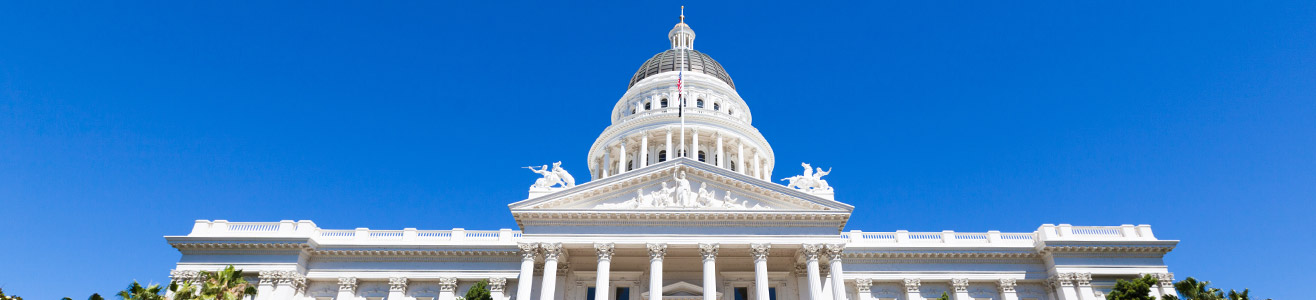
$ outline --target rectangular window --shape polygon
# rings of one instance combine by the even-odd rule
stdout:
[[[629,293],[631,288],[627,287],[617,287],[615,293],[615,300],[629,300],[630,298]]]
[[[734,290],[734,300],[749,300],[748,293],[748,288],[746,287],[735,287]]]
[[[595,287],[588,287],[587,290],[586,300],[595,300],[595,295],[596,291]]]
[[[769,290],[769,300],[777,300],[777,296],[776,289],[775,287],[770,287]]]

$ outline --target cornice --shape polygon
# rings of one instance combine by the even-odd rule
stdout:
[[[1011,251],[985,251],[963,250],[959,251],[915,250],[909,250],[907,251],[847,251],[842,255],[846,259],[873,259],[904,258],[984,258],[1040,258],[1040,254],[1031,250]]]
[[[255,237],[199,237],[171,236],[165,238],[171,246],[179,250],[212,249],[286,249],[293,250],[310,249],[314,247],[313,242],[310,238],[277,238]]]
[[[591,146],[587,156],[589,169],[593,170],[597,165],[592,158],[603,155],[599,151],[605,144],[609,143],[619,135],[644,127],[655,126],[669,126],[676,118],[674,113],[646,113],[620,123],[608,126],[599,136]],[[722,117],[699,113],[691,113],[687,115],[687,126],[693,126],[704,124],[722,127],[750,139],[750,142],[757,144],[763,152],[763,157],[770,162],[775,161],[775,155],[771,146],[758,130],[750,125],[733,120],[728,117]]]
[[[447,250],[407,249],[324,249],[311,251],[312,255],[323,256],[467,256],[498,257],[503,256],[516,258],[520,257],[517,250],[479,250],[469,249]]]

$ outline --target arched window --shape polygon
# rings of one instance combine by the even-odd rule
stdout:
[[[629,171],[633,170],[634,165],[634,161],[632,160],[627,162],[626,170]]]
[[[733,113],[732,109],[729,108],[727,112],[729,113],[727,114],[733,114]]]
[[[663,162],[667,160],[667,155],[666,150],[660,150],[658,154],[658,162]]]
[[[668,106],[668,99],[664,98],[660,100],[660,107],[663,108],[667,108]]]
[[[732,161],[728,163],[730,171],[736,171],[736,165],[735,161]]]
[[[705,153],[704,151],[698,151],[698,161],[702,162],[706,162]]]
[[[645,102],[644,105],[644,109],[646,110],[650,110],[651,108],[651,103],[649,102]]]
[[[713,109],[716,110],[720,110],[720,103],[714,103],[713,105]]]
[[[696,104],[697,107],[700,108],[704,108],[704,100],[702,99],[697,99]]]

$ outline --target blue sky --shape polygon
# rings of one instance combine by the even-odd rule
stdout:
[[[1316,2],[1171,2],[1123,1],[1108,3],[910,1],[906,3],[647,3],[643,5],[516,2],[481,4],[420,2],[348,3],[334,1],[193,3],[173,1],[98,2],[12,1],[0,3],[0,242],[0,288],[28,299],[86,298],[90,293],[112,294],[133,280],[163,282],[179,255],[161,236],[187,234],[193,220],[267,221],[309,219],[326,228],[515,228],[505,205],[523,198],[535,175],[519,167],[560,161],[579,178],[586,178],[585,155],[640,62],[668,47],[665,36],[682,5],[698,36],[696,48],[718,59],[729,71],[780,163],[773,178],[791,176],[798,161],[836,169],[829,177],[840,200],[857,206],[848,228],[869,231],[1031,231],[1044,222],[1084,225],[1151,224],[1159,238],[1183,240],[1166,259],[1177,278],[1195,277],[1265,297],[1301,299],[1314,276],[1312,221],[1316,184]]]

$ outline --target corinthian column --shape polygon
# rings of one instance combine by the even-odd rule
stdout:
[[[1080,300],[1096,300],[1096,296],[1090,283],[1091,279],[1091,273],[1075,273],[1074,278],[1076,282],[1078,295]]]
[[[872,287],[872,280],[867,278],[860,278],[855,281],[858,296],[858,300],[872,300],[871,285]]]
[[[906,299],[921,299],[920,292],[921,280],[914,278],[907,278],[903,280],[906,291]]]
[[[666,136],[665,149],[665,155],[664,160],[670,160],[675,157],[675,153],[673,152],[672,137],[672,129],[669,127],[665,129]],[[605,298],[601,300],[606,300]]]
[[[819,269],[819,257],[821,249],[821,245],[815,244],[803,244],[801,253],[804,257],[806,262],[807,276],[809,283],[809,292],[810,300],[820,300],[822,296],[821,276]]]
[[[647,166],[648,164],[647,162],[649,157],[648,154],[648,133],[644,132],[641,136],[641,143],[638,162],[638,168],[642,168]],[[605,299],[599,299],[602,300],[607,300]]]
[[[715,262],[719,246],[719,244],[714,243],[712,244],[699,244],[700,252],[703,259],[703,300],[716,300],[716,269]]]
[[[751,253],[754,257],[755,271],[755,276],[756,300],[769,300],[769,286],[768,279],[767,260],[770,249],[770,244],[750,244]]]
[[[617,174],[621,174],[626,172],[626,139],[624,136],[621,140],[618,152],[619,161],[618,164],[618,169]],[[540,299],[543,300],[552,300],[550,299]]]
[[[596,279],[595,300],[606,300],[610,299],[608,296],[610,288],[610,260],[614,253],[614,243],[598,243],[594,244],[598,257],[598,261]]]
[[[538,251],[539,245],[535,243],[519,243],[520,252],[523,258],[522,260],[520,274],[518,278],[518,283],[517,300],[530,300],[533,283],[534,265]]]
[[[967,290],[969,286],[969,279],[965,278],[952,278],[952,284],[954,291],[954,299],[959,300],[973,300],[970,298]]]
[[[389,291],[387,299],[391,300],[400,299],[404,299],[408,283],[408,278],[404,277],[390,277],[389,280]]]
[[[845,282],[842,269],[842,258],[841,256],[845,246],[844,244],[830,244],[826,246],[826,253],[829,259],[832,279],[832,284],[833,300],[846,300]]]
[[[488,286],[491,293],[491,298],[494,300],[508,300],[506,288],[507,279],[502,277],[493,277],[488,279]]]
[[[542,277],[540,300],[554,300],[555,286],[557,279],[558,260],[562,250],[560,243],[543,243],[540,244],[544,257],[544,273]]]
[[[1074,273],[1058,273],[1051,277],[1048,281],[1053,287],[1057,295],[1060,300],[1079,300],[1078,296],[1073,286]]]
[[[268,300],[272,298],[275,287],[275,284],[279,276],[279,271],[269,270],[265,270],[263,271],[259,271],[258,276],[259,281],[258,282],[256,300]]]
[[[355,299],[355,291],[357,287],[357,279],[354,277],[340,277],[338,279],[339,291],[336,299]]]
[[[1174,273],[1159,273],[1155,276],[1158,278],[1159,286],[1162,295],[1169,295],[1178,297],[1178,295],[1173,285],[1174,281]],[[1157,287],[1153,287],[1154,290]]]
[[[647,246],[651,259],[650,264],[649,300],[662,300],[662,284],[663,260],[665,256],[667,245],[659,243],[660,244],[650,243]]]

